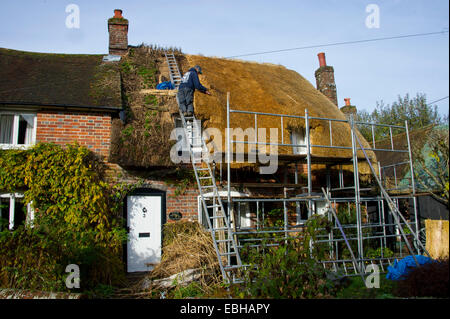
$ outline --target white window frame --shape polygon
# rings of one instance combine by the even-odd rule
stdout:
[[[13,140],[12,144],[4,144],[0,143],[0,149],[27,149],[33,146],[36,142],[37,120],[37,114],[32,112],[20,112],[4,111],[0,111],[0,115],[14,115],[13,126]],[[18,144],[18,135],[20,115],[30,115],[34,116],[33,121],[32,142],[28,144]]]
[[[294,155],[305,155],[307,154],[306,141],[306,133],[304,129],[301,129],[301,133],[299,130],[292,130],[290,134],[290,136],[291,144],[298,145],[305,145],[303,146],[292,146],[292,151]]]
[[[4,194],[0,194],[0,198],[9,198],[10,203],[9,206],[9,224],[8,229],[13,231],[15,224],[14,225],[15,218],[14,214],[15,210],[15,202],[16,198],[22,198],[25,196],[21,193],[2,193]],[[26,225],[30,225],[32,228],[32,222],[34,219],[34,211],[32,207],[31,203],[27,203],[27,211],[25,223]],[[2,215],[2,208],[0,208],[0,218]]]

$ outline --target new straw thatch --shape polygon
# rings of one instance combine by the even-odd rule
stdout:
[[[216,151],[225,152],[226,141],[225,136],[227,91],[231,96],[231,107],[235,109],[304,116],[307,108],[310,116],[331,118],[346,120],[345,116],[330,100],[317,90],[304,78],[296,72],[279,65],[255,63],[219,58],[177,54],[177,59],[182,73],[197,64],[202,66],[203,74],[199,76],[202,84],[211,89],[212,96],[196,93],[194,104],[196,117],[201,119],[203,128],[218,128],[222,133],[222,141],[214,136]],[[170,166],[169,151],[174,142],[169,140],[169,132],[173,126],[173,117],[177,112],[175,95],[167,95],[162,98],[157,95],[149,97],[144,89],[152,89],[161,78],[168,78],[167,67],[163,54],[150,51],[144,47],[134,49],[132,55],[124,59],[121,70],[128,107],[128,112],[132,118],[123,125],[117,124],[113,138],[113,158],[116,162],[129,166]],[[310,120],[311,143],[319,145],[330,145],[329,122],[320,120]],[[333,122],[332,128],[333,145],[351,147],[350,127],[347,123]],[[278,142],[290,144],[290,131],[305,128],[305,121],[301,119],[283,119],[284,141],[279,130]],[[313,147],[312,156],[327,158],[351,158],[351,150],[323,148]],[[233,113],[231,117],[232,128],[254,128],[254,116]],[[258,119],[258,128],[267,128],[267,140],[269,140],[269,128],[281,128],[280,118],[261,115]],[[139,70],[153,69],[153,85],[145,86],[145,80]],[[292,147],[278,147],[278,154],[292,155]],[[152,124],[165,129],[159,131],[151,129],[141,133]],[[361,135],[359,136],[365,147],[370,147]],[[159,135],[157,139],[152,139],[149,133]],[[145,149],[139,151],[140,145],[145,145]],[[153,54],[151,58],[146,58],[146,54]],[[375,158],[374,154],[370,153],[371,158]],[[360,151],[359,156],[364,157]]]
[[[216,127],[225,133],[226,123],[226,106],[227,92],[230,92],[230,104],[232,109],[303,116],[307,108],[309,116],[345,120],[345,115],[325,96],[299,74],[280,65],[255,63],[221,58],[214,58],[199,56],[187,55],[187,61],[191,67],[197,64],[202,67],[203,73],[200,77],[201,82],[207,87],[211,88],[212,96],[196,93],[195,98],[195,112],[197,117],[203,120],[205,127]],[[329,122],[322,120],[310,120],[311,143],[317,145],[330,145],[330,139]],[[351,133],[349,124],[341,122],[332,122],[332,140],[334,146],[351,146]],[[313,156],[330,158],[351,157],[351,150],[313,147],[311,151]],[[283,124],[284,138],[282,142],[280,132],[277,141],[290,145],[290,131],[305,128],[305,121],[301,119],[285,119]],[[245,129],[249,127],[254,127],[254,115],[231,114],[231,127]],[[258,116],[258,128],[281,128],[281,121],[279,117],[267,116]],[[292,154],[292,147],[284,147],[278,149],[279,154]],[[369,145],[358,131],[359,137],[366,149]],[[222,150],[225,150],[225,135],[223,133]],[[367,152],[371,158],[375,159],[373,152]],[[364,155],[359,151],[358,155],[361,159]]]

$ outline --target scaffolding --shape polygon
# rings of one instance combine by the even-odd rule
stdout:
[[[361,276],[364,280],[365,268],[368,264],[378,265],[381,272],[385,272],[395,259],[410,255],[419,254],[429,255],[419,237],[419,220],[411,148],[409,137],[408,122],[404,126],[358,122],[351,115],[347,120],[309,116],[307,109],[304,116],[258,112],[232,109],[227,95],[227,120],[225,161],[227,166],[226,195],[222,194],[225,210],[230,220],[233,235],[236,240],[238,249],[245,247],[258,248],[278,245],[282,241],[300,233],[306,226],[306,221],[317,213],[327,217],[332,227],[326,232],[321,234],[309,245],[326,245],[328,251],[326,259],[318,260],[324,268],[339,272],[345,276]],[[294,184],[283,185],[283,196],[264,197],[252,196],[233,197],[231,166],[237,153],[233,151],[233,146],[239,144],[259,146],[270,146],[300,148],[307,151],[302,154],[287,157],[279,154],[280,164],[286,166],[293,165]],[[256,139],[238,140],[231,138],[232,116],[244,115],[254,117],[254,131],[258,132],[258,118],[267,117],[280,121],[281,141],[261,141]],[[304,122],[305,138],[303,143],[284,143],[284,133],[286,119],[295,119]],[[407,160],[383,167],[379,163],[373,164],[367,152],[379,152],[377,151],[407,154]],[[329,131],[329,144],[311,144],[310,125],[312,120],[325,123]],[[314,189],[312,165],[326,165],[328,171],[337,173],[337,184],[334,188],[331,173],[327,175],[326,185],[319,185],[320,190]],[[336,122],[348,124],[350,129],[351,146],[341,146],[335,143],[332,126]],[[353,155],[344,158],[326,158],[314,156],[312,150],[321,148],[345,150]],[[375,126],[383,127],[389,131],[391,145],[389,149],[377,148],[374,131]],[[280,219],[282,225],[267,227],[265,220],[269,213],[265,206],[279,205]],[[359,166],[363,161],[371,168],[372,184],[362,186]],[[364,147],[357,133],[360,127],[370,127],[372,134],[372,145]],[[399,149],[393,144],[393,131],[403,131],[407,140],[407,149]],[[343,165],[352,166],[353,185],[345,185]],[[306,183],[299,183],[298,164],[306,166]],[[242,222],[242,206],[251,211],[251,223]],[[343,223],[337,216],[345,211],[354,221]],[[403,208],[400,207],[406,200],[409,204],[409,221],[405,218]],[[202,210],[202,215],[205,220],[215,212]],[[408,183],[405,184],[405,167],[409,174]],[[394,170],[393,179],[385,174],[390,170]],[[399,181],[399,168],[402,173]],[[293,189],[295,194],[288,195]],[[245,213],[245,219],[250,217]]]

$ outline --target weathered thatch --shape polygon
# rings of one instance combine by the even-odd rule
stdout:
[[[110,161],[126,167],[144,167],[173,166],[169,156],[171,148],[175,142],[170,140],[170,134],[174,126],[174,121],[170,114],[178,109],[174,95],[164,94],[159,94],[155,88],[160,79],[168,79],[167,66],[162,48],[139,46],[130,50],[128,55],[121,60],[120,67],[122,78],[122,93],[125,112],[125,121],[115,120],[112,126],[112,137]]]

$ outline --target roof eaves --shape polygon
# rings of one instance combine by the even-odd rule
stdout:
[[[124,110],[122,107],[104,106],[77,105],[61,104],[44,103],[34,102],[29,102],[7,101],[0,101],[0,105],[9,106],[13,107],[16,106],[28,106],[31,108],[41,110],[47,109],[58,110],[62,110],[73,111],[80,110],[96,112],[117,113]]]

